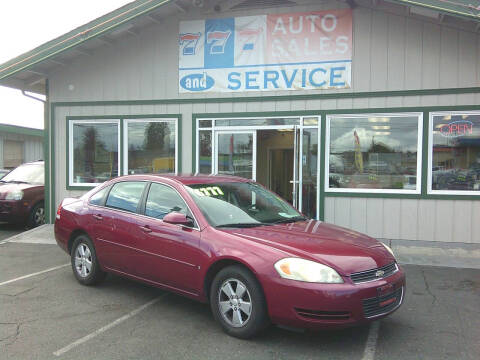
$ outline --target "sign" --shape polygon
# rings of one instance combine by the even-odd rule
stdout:
[[[449,137],[451,138],[474,134],[473,133],[473,124],[471,121],[461,120],[459,121],[454,121],[447,124],[443,124],[440,128],[440,134],[445,137]]]
[[[327,11],[265,15],[180,22],[179,47],[179,93],[214,92],[231,92],[351,88],[352,40],[352,13],[350,9]]]

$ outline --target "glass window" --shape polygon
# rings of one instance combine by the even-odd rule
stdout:
[[[316,218],[317,200],[317,179],[318,149],[318,129],[313,129],[303,128],[302,151],[302,212],[310,218]]]
[[[253,179],[254,163],[254,133],[218,133],[217,156],[218,157],[217,170],[218,174],[223,174],[243,177],[249,179]]]
[[[43,163],[41,164],[25,164],[18,167],[13,170],[6,175],[2,178],[2,182],[11,183],[24,183],[40,185],[44,185],[44,167]]]
[[[240,182],[227,182],[223,183],[193,184],[187,187],[195,202],[204,215],[212,226],[221,227],[252,227],[282,223],[286,223],[306,220],[292,206],[275,194],[254,183]]]
[[[420,192],[417,179],[417,171],[421,157],[418,153],[419,149],[419,128],[421,129],[420,114],[393,114],[367,115],[341,115],[329,117],[329,148],[327,177],[327,185],[329,189],[339,188],[356,189],[355,191],[363,191],[361,189],[375,189]]]
[[[175,161],[176,133],[174,120],[157,121],[147,120],[127,120],[127,135],[126,154],[128,174],[165,173],[175,172]]]
[[[432,114],[431,118],[432,124],[431,145],[432,143],[431,156],[431,189],[442,191],[458,191],[463,192],[470,191],[480,195],[480,113],[443,113],[439,114]]]
[[[107,186],[94,194],[94,195],[90,197],[89,203],[92,205],[96,205],[101,206],[103,205],[105,196],[108,191],[110,188],[110,186]]]
[[[263,126],[284,125],[300,125],[300,118],[248,118],[246,119],[221,119],[215,120],[215,126]]]
[[[199,128],[211,128],[212,126],[212,120],[199,120]]]
[[[82,184],[101,183],[119,175],[118,165],[119,145],[118,137],[119,131],[119,122],[103,122],[93,123],[90,121],[75,121],[71,123],[71,132],[70,139],[73,150],[72,154],[73,158],[69,163],[74,165],[71,170],[72,180],[73,184]]]
[[[173,189],[165,185],[156,183],[152,183],[150,188],[145,207],[145,215],[159,219],[163,219],[165,215],[171,212],[179,212],[190,216],[187,206],[179,194]]]
[[[115,184],[109,194],[106,202],[106,206],[131,212],[136,212],[139,203],[145,186],[145,182],[122,182]]]
[[[201,174],[212,174],[212,131],[208,130],[209,131],[199,131],[199,155],[198,172]]]

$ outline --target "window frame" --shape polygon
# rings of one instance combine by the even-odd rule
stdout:
[[[74,167],[74,140],[73,128],[75,124],[116,124],[117,128],[117,153],[118,175],[119,177],[121,174],[121,118],[112,118],[110,119],[69,119],[68,124],[68,159],[67,157],[68,165],[68,186],[72,188],[93,187],[100,185],[102,183],[76,183],[73,181]]]
[[[423,140],[423,112],[412,112],[372,113],[367,112],[363,113],[327,113],[325,116],[325,138],[324,157],[325,161],[324,170],[324,187],[323,191],[326,193],[347,193],[370,194],[409,194],[420,195],[422,191],[422,182]],[[330,173],[329,169],[330,147],[330,140],[331,122],[332,118],[351,118],[382,117],[405,117],[408,116],[414,116],[418,118],[417,131],[417,151],[416,190],[401,189],[385,189],[363,188],[330,188],[329,177]]]
[[[432,184],[433,178],[433,135],[433,120],[434,116],[457,115],[480,115],[480,110],[468,110],[464,111],[433,111],[429,112],[428,137],[428,156],[427,179],[427,195],[438,195],[473,196],[480,197],[480,191],[462,190],[432,190],[433,182]]]
[[[140,117],[134,117],[124,118],[123,121],[123,166],[121,175],[128,175],[128,161],[129,157],[128,142],[128,127],[129,123],[149,123],[153,122],[158,123],[174,123],[175,129],[175,150],[174,173],[177,173],[179,168],[178,165],[178,153],[179,149],[178,145],[179,141],[178,132],[178,118],[174,117],[162,118],[153,116],[147,118],[138,116]]]

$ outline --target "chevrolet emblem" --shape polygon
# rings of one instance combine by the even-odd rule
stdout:
[[[377,272],[376,270],[375,276],[377,277],[381,277],[383,276],[385,272],[382,270],[378,270]]]

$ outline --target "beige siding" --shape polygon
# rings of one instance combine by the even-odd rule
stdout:
[[[453,242],[480,243],[480,227],[477,220],[480,215],[480,201],[450,200],[425,200],[403,199],[382,199],[370,198],[364,199],[336,197],[327,197],[325,201],[326,221],[364,233],[377,238]]]

